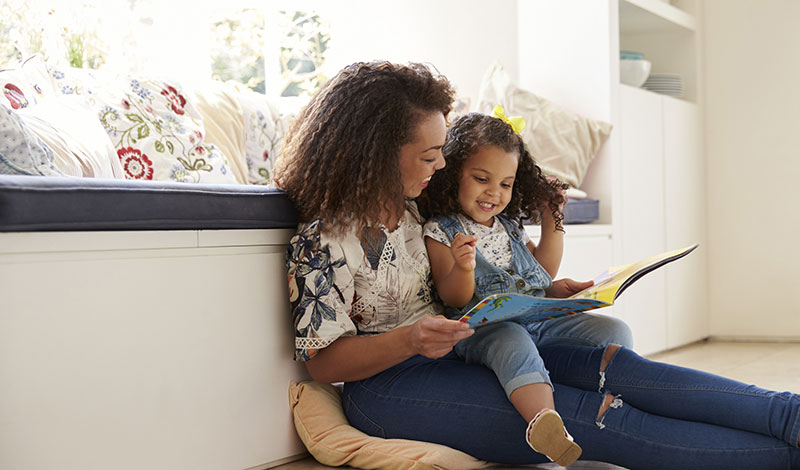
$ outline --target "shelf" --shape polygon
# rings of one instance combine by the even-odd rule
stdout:
[[[697,18],[691,13],[659,0],[619,0],[619,50],[641,52],[652,64],[651,74],[669,73],[679,74],[683,81],[683,101],[697,102],[699,93],[698,82],[698,62],[699,36],[696,32]],[[690,0],[683,3],[688,9],[694,7]]]
[[[564,226],[565,234],[566,238],[577,237],[612,237],[613,227],[609,224],[599,224],[591,223],[589,224],[569,224]],[[525,228],[529,236],[537,240],[540,235],[541,231],[540,225],[526,225]]]
[[[694,32],[696,28],[696,20],[694,16],[665,2],[657,0],[619,0],[620,30],[621,34],[633,34],[659,32],[682,31]]]
[[[685,97],[681,98],[676,97],[665,94],[659,93],[640,87],[636,87],[622,83],[620,83],[620,87],[636,90],[640,92],[653,94],[663,98],[668,99],[675,100],[681,102],[685,102],[691,105],[697,106],[697,104],[689,100]]]

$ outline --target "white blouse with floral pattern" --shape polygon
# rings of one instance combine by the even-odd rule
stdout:
[[[397,229],[391,232],[382,226],[365,230],[360,238],[354,232],[342,237],[332,237],[323,232],[321,220],[317,220],[300,225],[297,233],[290,241],[287,259],[291,307],[296,335],[295,346],[295,359],[305,361],[340,337],[361,334],[375,334],[413,323],[424,316],[441,313],[441,307],[432,300],[432,281],[429,261],[423,240],[420,219],[415,204],[410,201]]]

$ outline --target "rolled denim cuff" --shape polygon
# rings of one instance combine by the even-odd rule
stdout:
[[[504,384],[504,389],[509,398],[513,391],[522,386],[537,383],[547,383],[552,389],[553,387],[548,375],[543,374],[539,372],[532,372],[520,375],[513,378]]]

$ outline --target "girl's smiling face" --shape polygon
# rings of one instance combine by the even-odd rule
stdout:
[[[500,147],[491,145],[480,148],[464,161],[459,182],[458,195],[459,203],[464,213],[475,221],[486,226],[492,226],[494,216],[502,212],[511,200],[512,192],[519,159],[518,153],[506,151]]]
[[[434,112],[422,119],[415,130],[414,140],[402,146],[399,153],[399,165],[404,195],[408,198],[415,198],[419,196],[430,180],[433,173],[445,166],[445,161],[442,155],[442,149],[445,139],[447,130],[445,118],[441,113]]]

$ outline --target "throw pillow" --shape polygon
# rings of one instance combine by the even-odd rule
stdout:
[[[67,175],[75,176],[123,179],[123,171],[119,161],[114,158],[115,150],[92,110],[82,96],[58,96],[40,100],[36,105],[16,110],[15,113],[25,122],[29,129],[45,142],[54,152],[56,166]]]
[[[18,115],[5,107],[0,106],[0,174],[32,175],[49,176],[66,176],[54,165],[54,155],[52,149],[32,132]]]
[[[460,470],[485,468],[492,465],[460,451],[442,445],[402,439],[384,439],[370,436],[350,426],[341,407],[341,398],[339,390],[328,384],[323,384],[313,381],[307,381],[299,384],[291,383],[289,389],[290,407],[293,413],[296,430],[303,443],[316,460],[325,465],[336,466],[348,465],[355,468],[368,469],[439,470],[447,469]]]
[[[39,55],[34,55],[19,65],[0,70],[0,88],[2,95],[0,101],[7,108],[16,110],[37,104],[43,98],[55,95],[45,64]]]
[[[246,148],[246,137],[243,113],[236,90],[228,84],[217,81],[210,81],[194,90],[198,110],[202,117],[206,133],[205,141],[218,147],[227,157],[238,183],[243,184],[248,184],[248,168],[245,160]]]
[[[545,174],[554,176],[574,187],[579,187],[592,160],[610,135],[612,126],[608,123],[586,118],[571,112],[514,84],[501,65],[496,63],[490,67],[483,78],[479,94],[478,111],[490,114],[497,103],[504,107],[506,115],[524,117],[526,124],[521,136],[533,158],[542,169]]]
[[[266,95],[240,87],[239,96],[243,112],[246,134],[246,153],[245,158],[248,171],[248,181],[253,184],[270,184],[272,180],[272,173],[278,153],[292,118],[287,115],[282,115]]]
[[[96,93],[104,84],[113,81],[111,76],[99,70],[71,68],[72,67],[63,67],[47,64],[47,71],[50,77],[53,88],[59,95],[91,95]]]
[[[115,154],[120,162],[126,179],[137,179],[205,183],[236,184],[237,180],[225,154],[215,145],[206,141],[202,116],[197,109],[195,101],[177,82],[135,77],[119,78],[81,69],[63,68],[50,68],[55,88],[63,94],[76,94],[85,96],[112,142]]]
[[[129,78],[122,87],[111,87],[96,91],[92,98],[97,115],[113,144],[127,179],[138,179],[202,183],[236,184],[236,178],[225,155],[214,145],[205,141],[205,132],[201,116],[179,84],[167,81]]]

